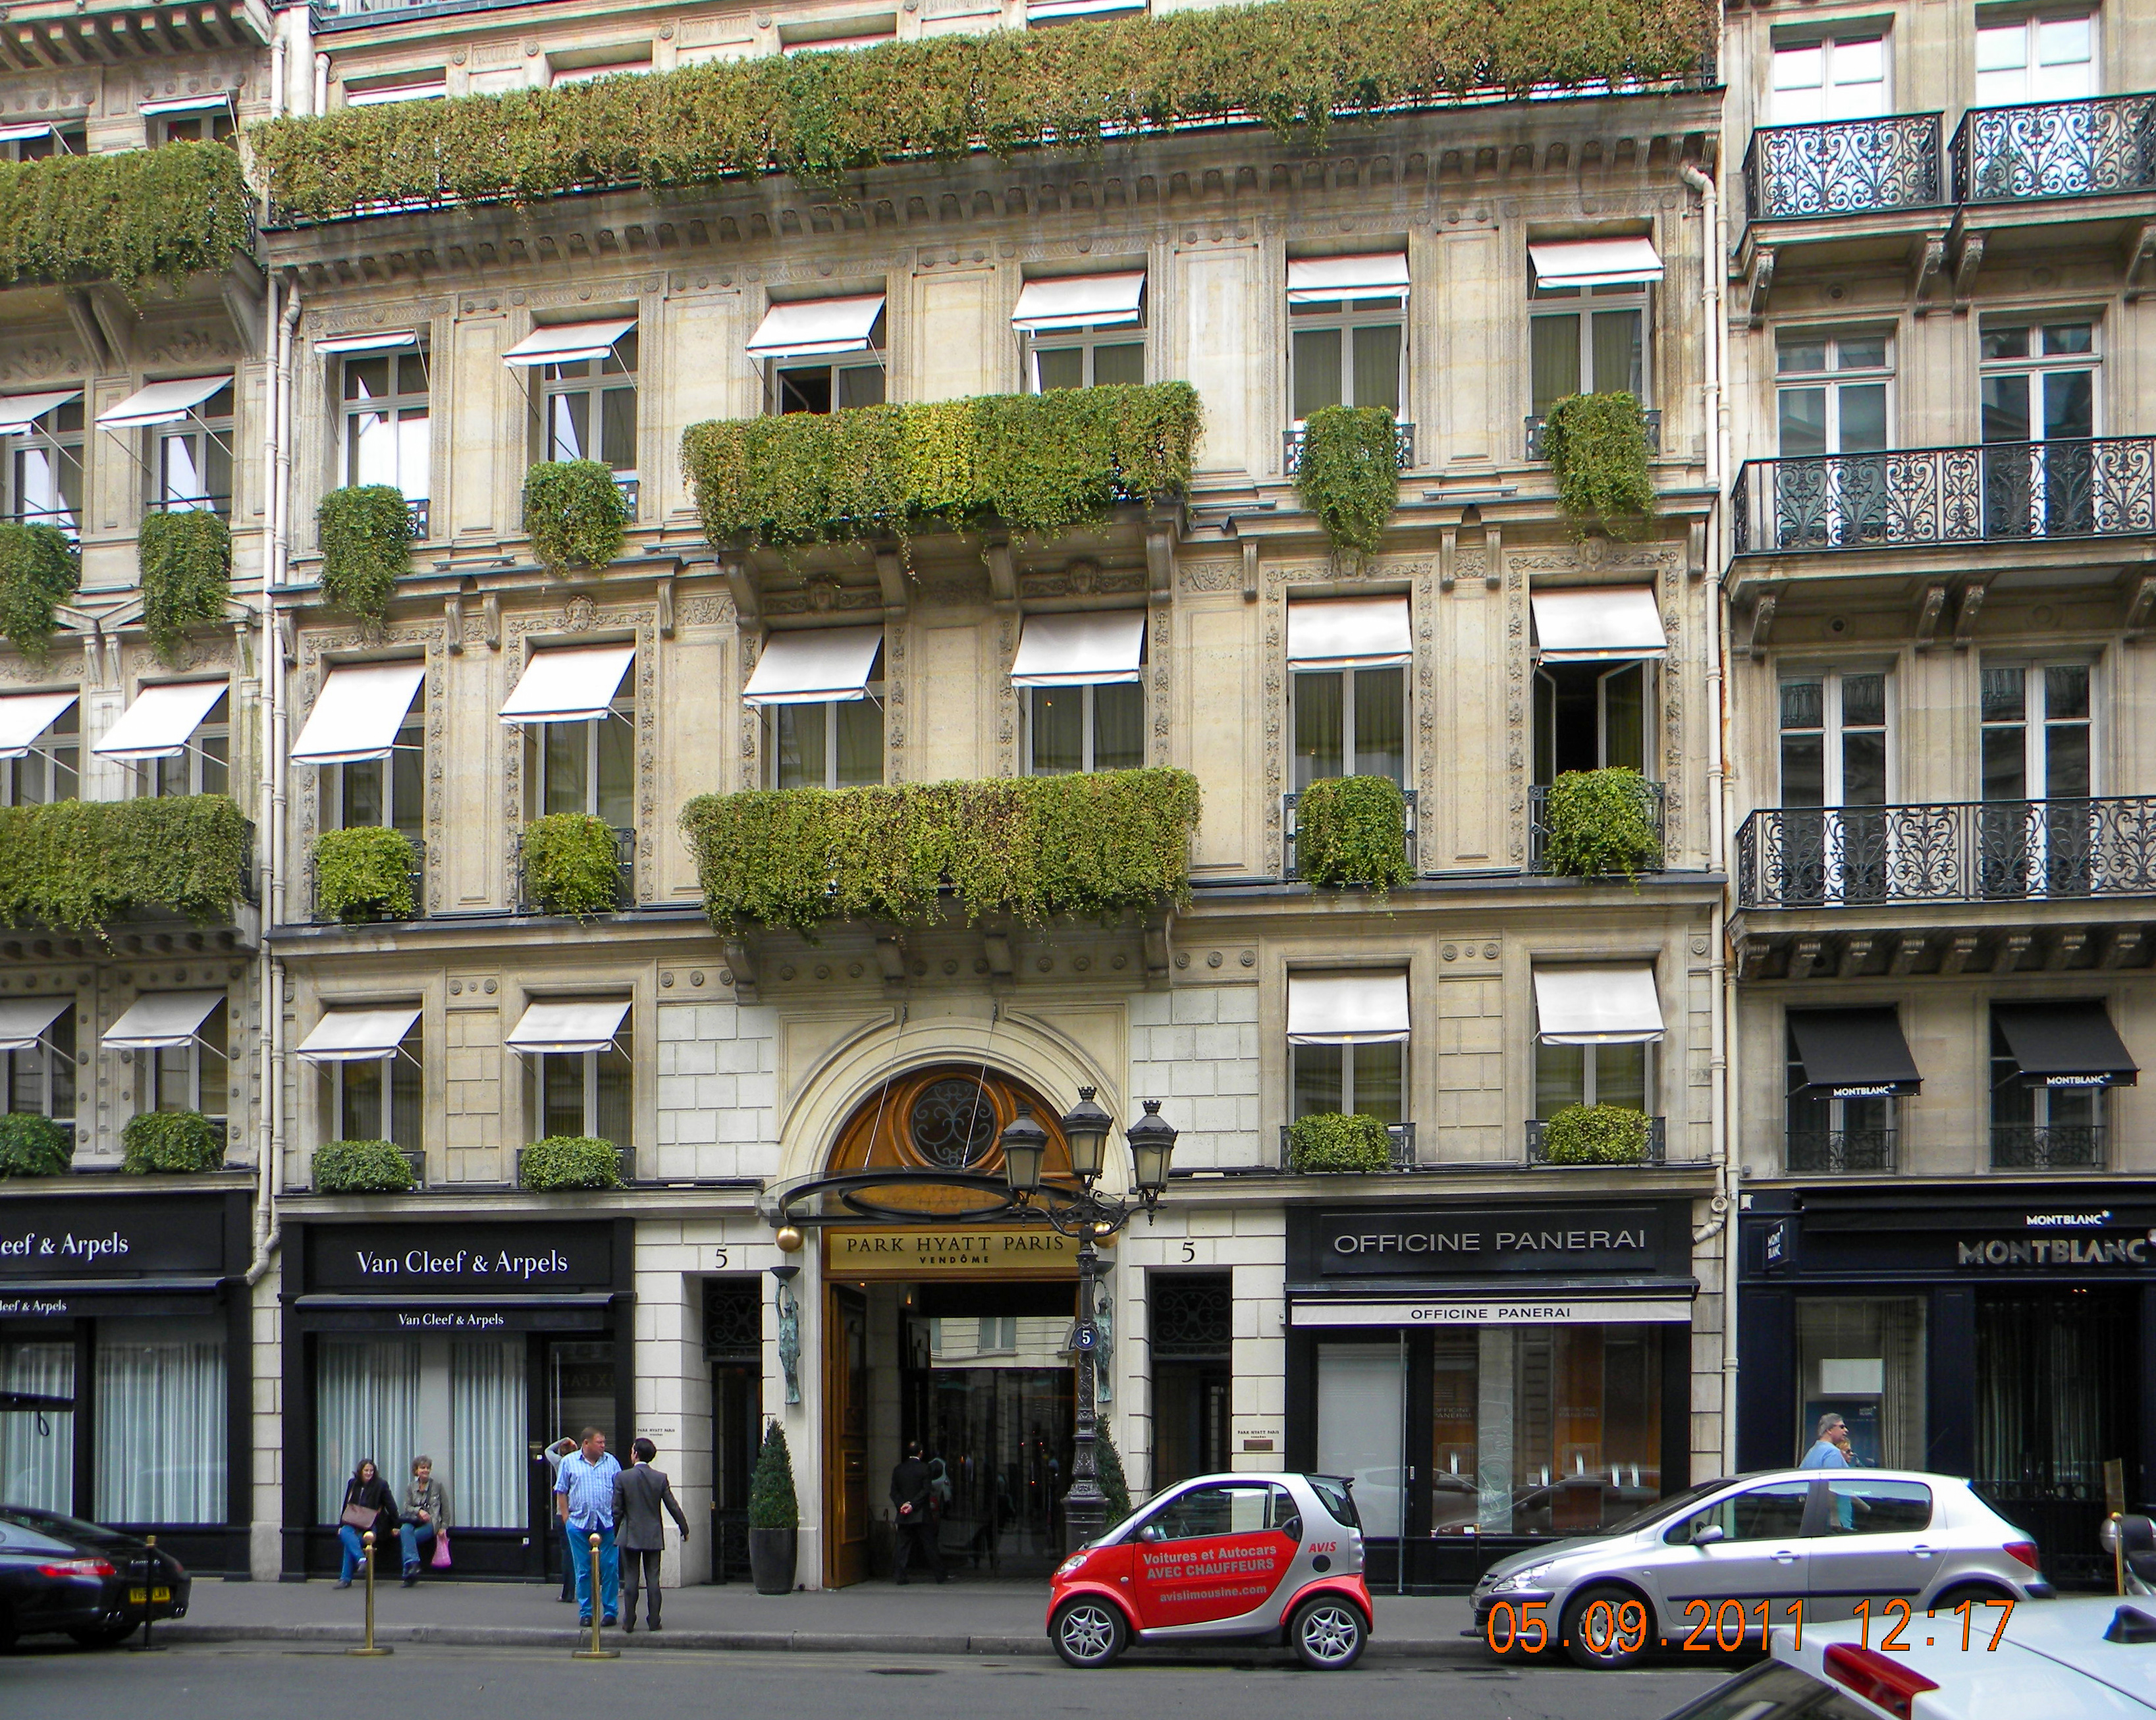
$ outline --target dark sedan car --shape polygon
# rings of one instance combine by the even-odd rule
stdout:
[[[182,1617],[189,1604],[190,1580],[178,1560],[133,1537],[74,1518],[30,1507],[0,1505],[0,1650],[21,1635],[61,1632],[89,1646],[111,1646],[141,1628],[146,1613],[158,1620]]]

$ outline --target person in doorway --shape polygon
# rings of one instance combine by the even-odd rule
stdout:
[[[578,1448],[574,1437],[565,1435],[545,1449],[542,1455],[549,1467],[547,1490],[550,1496],[554,1492],[562,1461]],[[559,1600],[566,1604],[576,1599],[574,1563],[568,1553],[567,1525],[563,1522],[558,1525],[558,1538],[560,1543],[562,1578]]]
[[[619,1461],[605,1450],[605,1436],[598,1429],[585,1428],[579,1449],[562,1459],[557,1476],[555,1491],[557,1513],[565,1527],[574,1570],[580,1625],[589,1626],[593,1617],[593,1588],[598,1589],[604,1625],[616,1623],[619,1581],[619,1555],[615,1542],[614,1481],[621,1471]],[[600,1538],[597,1572],[593,1570],[590,1538],[595,1533]]]
[[[424,1557],[439,1543],[437,1538],[449,1527],[445,1490],[433,1476],[432,1458],[421,1455],[413,1461],[410,1480],[404,1491],[398,1531],[403,1551],[402,1585],[409,1589],[418,1581]]]
[[[911,1556],[916,1553],[939,1584],[945,1581],[932,1508],[932,1490],[930,1471],[922,1457],[922,1448],[917,1441],[908,1442],[903,1459],[894,1467],[889,1492],[896,1515],[895,1528],[894,1573],[896,1585],[906,1586]]]
[[[685,1517],[673,1493],[668,1476],[652,1466],[657,1448],[650,1439],[639,1436],[633,1443],[634,1466],[617,1476],[613,1484],[618,1545],[622,1554],[622,1627],[633,1634],[639,1588],[647,1594],[647,1625],[651,1631],[660,1630],[660,1576],[665,1534],[660,1507],[673,1517],[685,1547],[690,1533]]]
[[[1799,1465],[1803,1469],[1828,1469],[1852,1467],[1850,1454],[1850,1435],[1844,1418],[1837,1413],[1829,1412],[1822,1415],[1817,1423],[1815,1440]]]
[[[360,1519],[371,1512],[377,1549],[386,1546],[390,1534],[398,1525],[395,1499],[371,1457],[359,1460],[344,1492],[338,1533],[342,1553],[337,1589],[349,1589],[355,1574],[365,1563],[366,1553]]]

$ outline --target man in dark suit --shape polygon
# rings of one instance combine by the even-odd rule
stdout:
[[[907,1584],[910,1555],[916,1551],[939,1584],[946,1580],[937,1543],[938,1531],[932,1507],[932,1479],[919,1442],[908,1442],[904,1457],[893,1471],[889,1494],[896,1513],[894,1565],[896,1584]]]
[[[634,1466],[614,1478],[616,1539],[622,1558],[622,1622],[624,1631],[634,1633],[639,1588],[647,1591],[647,1625],[652,1632],[662,1629],[660,1574],[665,1533],[660,1507],[671,1515],[685,1545],[689,1527],[665,1474],[651,1466],[657,1450],[650,1439],[639,1436],[633,1443]]]

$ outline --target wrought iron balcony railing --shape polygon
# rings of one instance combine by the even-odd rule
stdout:
[[[1658,1168],[1666,1164],[1666,1120],[1662,1116],[1650,1117],[1648,1135],[1641,1159],[1635,1162],[1637,1166]],[[1553,1163],[1548,1158],[1544,1136],[1546,1120],[1531,1118],[1526,1122],[1526,1163],[1531,1166],[1548,1166]],[[1563,1168],[1630,1168],[1632,1165],[1608,1166],[1567,1166]]]
[[[1525,459],[1531,462],[1540,462],[1547,458],[1543,446],[1546,420],[1543,416],[1532,413],[1525,417]],[[1649,451],[1651,455],[1659,456],[1662,451],[1662,411],[1659,408],[1647,408],[1644,413]]]
[[[1970,110],[1964,115],[1950,145],[1956,201],[1964,203],[2005,203],[2135,192],[2156,186],[2156,94],[2145,93]]]
[[[342,916],[326,910],[321,901],[319,870],[316,857],[311,852],[307,863],[310,919],[314,924],[362,923],[385,921],[392,916],[380,912]],[[407,836],[411,850],[411,864],[407,877],[413,907],[413,918],[424,917],[425,846],[419,838]]]
[[[1786,1137],[1785,1158],[1787,1173],[1792,1176],[1892,1173],[1898,1168],[1897,1131],[1892,1128],[1877,1127],[1833,1130],[1791,1130]]]
[[[407,498],[407,507],[414,542],[424,542],[429,535],[430,520],[430,501],[429,497]]]
[[[1942,114],[1927,113],[1758,128],[1753,133],[1743,164],[1748,217],[1753,221],[1812,218],[1936,207],[1944,202],[1945,186],[1942,172]]]
[[[1549,871],[1547,850],[1550,829],[1548,811],[1551,785],[1537,784],[1530,786],[1527,870],[1532,874],[1544,874]],[[1645,798],[1657,845],[1653,856],[1638,870],[1656,872],[1665,870],[1666,791],[1663,783],[1644,780],[1640,786]]]
[[[1993,1124],[1991,1130],[1990,1162],[1993,1170],[2102,1170],[2106,1168],[2107,1131],[2106,1125]]]
[[[1391,1162],[1387,1168],[1391,1172],[1412,1171],[1418,1164],[1415,1144],[1415,1124],[1409,1122],[1386,1125],[1391,1144]],[[1280,1129],[1280,1153],[1277,1168],[1284,1173],[1293,1169],[1291,1157],[1291,1125],[1282,1125]]]
[[[1801,553],[1835,550],[2147,534],[2156,531],[2156,436],[2134,436],[1992,444],[1746,461],[1732,490],[1734,549],[1739,554]]]
[[[1411,469],[1414,465],[1415,424],[1400,420],[1394,424],[1394,470],[1404,472]],[[1294,426],[1282,432],[1284,473],[1292,479],[1299,471],[1306,432],[1302,426]]]
[[[1297,850],[1298,831],[1297,819],[1298,793],[1291,793],[1282,796],[1283,861],[1283,881],[1296,882],[1300,877]],[[1403,834],[1406,865],[1411,875],[1417,870],[1416,850],[1418,808],[1416,790],[1404,790],[1404,815]]]
[[[2156,796],[1764,809],[1751,814],[1737,834],[1738,902],[1744,908],[1857,906],[1913,901],[1958,903],[2156,895]]]
[[[637,517],[640,495],[640,480],[635,473],[619,473],[615,475],[616,486],[623,499],[625,511],[632,522]]]
[[[634,860],[637,834],[633,829],[614,827],[617,880],[615,909],[626,909],[634,905]],[[537,901],[521,834],[517,840],[516,875],[518,884],[518,914],[529,916],[548,911]]]

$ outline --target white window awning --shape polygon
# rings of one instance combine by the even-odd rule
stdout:
[[[72,691],[16,694],[0,697],[0,760],[25,757],[36,741],[54,721],[76,702],[77,693]]]
[[[50,136],[54,130],[53,124],[46,120],[0,126],[0,143],[29,141]]]
[[[625,645],[536,650],[499,714],[504,722],[591,721],[607,716],[622,679],[634,659],[634,646]]]
[[[222,991],[180,991],[141,994],[102,1035],[101,1043],[106,1050],[151,1050],[182,1048],[194,1042],[204,1020],[226,996]]]
[[[1404,596],[1290,602],[1288,608],[1288,656],[1291,665],[1300,670],[1403,665],[1412,660],[1412,642],[1408,599]]]
[[[130,762],[182,755],[195,730],[228,687],[225,680],[201,681],[146,685],[107,732],[90,748],[97,756]]]
[[[394,1054],[419,1016],[418,1005],[378,1009],[331,1009],[323,1015],[296,1050],[303,1060],[317,1063],[375,1060]]]
[[[1317,1045],[1392,1042],[1407,1040],[1409,1029],[1408,980],[1404,972],[1373,972],[1337,974],[1289,974],[1288,984],[1287,1039],[1291,1045]]]
[[[1664,265],[1650,239],[1636,238],[1530,244],[1527,249],[1536,285],[1542,288],[1583,287],[1656,283],[1663,280]]]
[[[1027,16],[1029,22],[1048,22],[1068,18],[1146,10],[1147,0],[1029,0]]]
[[[1653,968],[1645,963],[1564,967],[1536,967],[1533,971],[1539,1038],[1545,1043],[1562,1045],[1622,1044],[1659,1040],[1666,1035]]]
[[[351,334],[316,338],[313,344],[315,352],[321,356],[351,355],[385,352],[415,347],[418,342],[418,334],[413,330],[392,330],[359,334]]]
[[[1329,302],[1346,299],[1390,298],[1404,301],[1409,292],[1409,275],[1405,252],[1293,259],[1287,265],[1287,302],[1291,305]]]
[[[1140,319],[1146,275],[1143,270],[1096,275],[1034,280],[1025,282],[1010,319],[1014,327],[1023,331],[1040,331],[1135,323]],[[1037,7],[1029,15],[1041,16]]]
[[[1530,598],[1539,656],[1545,662],[1660,658],[1666,655],[1667,641],[1652,588],[1643,586],[1530,591]]]
[[[744,703],[756,706],[856,700],[865,697],[884,636],[880,626],[776,633],[767,638],[742,698]]]
[[[28,1051],[37,1047],[42,1036],[62,1013],[73,1005],[73,998],[54,996],[48,997],[27,997],[0,999],[0,1052]]]
[[[625,999],[571,1001],[541,1000],[531,1002],[505,1042],[509,1050],[526,1055],[600,1051],[612,1048],[630,1002]]]
[[[377,85],[358,90],[346,90],[344,105],[352,107],[388,105],[400,102],[445,98],[448,93],[445,78],[438,78],[389,85]]]
[[[83,390],[79,387],[64,389],[0,396],[0,436],[22,435],[28,432],[38,420],[59,406],[80,398]]]
[[[885,307],[885,295],[873,295],[772,304],[745,349],[753,359],[767,359],[826,356],[870,350],[875,326]]]
[[[325,765],[382,758],[393,752],[395,736],[425,675],[424,662],[396,662],[344,665],[330,670],[290,755],[294,762]]]
[[[1147,623],[1143,610],[1099,614],[1063,614],[1027,616],[1010,675],[1014,686],[1065,686],[1138,682]]]
[[[143,103],[137,110],[145,116],[166,116],[230,109],[232,100],[229,92],[217,92],[213,94],[178,97]]]
[[[184,421],[194,408],[232,384],[230,374],[150,383],[98,416],[98,426],[110,430],[161,425]]]
[[[503,355],[505,363],[516,367],[529,367],[603,358],[622,337],[637,326],[635,318],[541,326]]]

